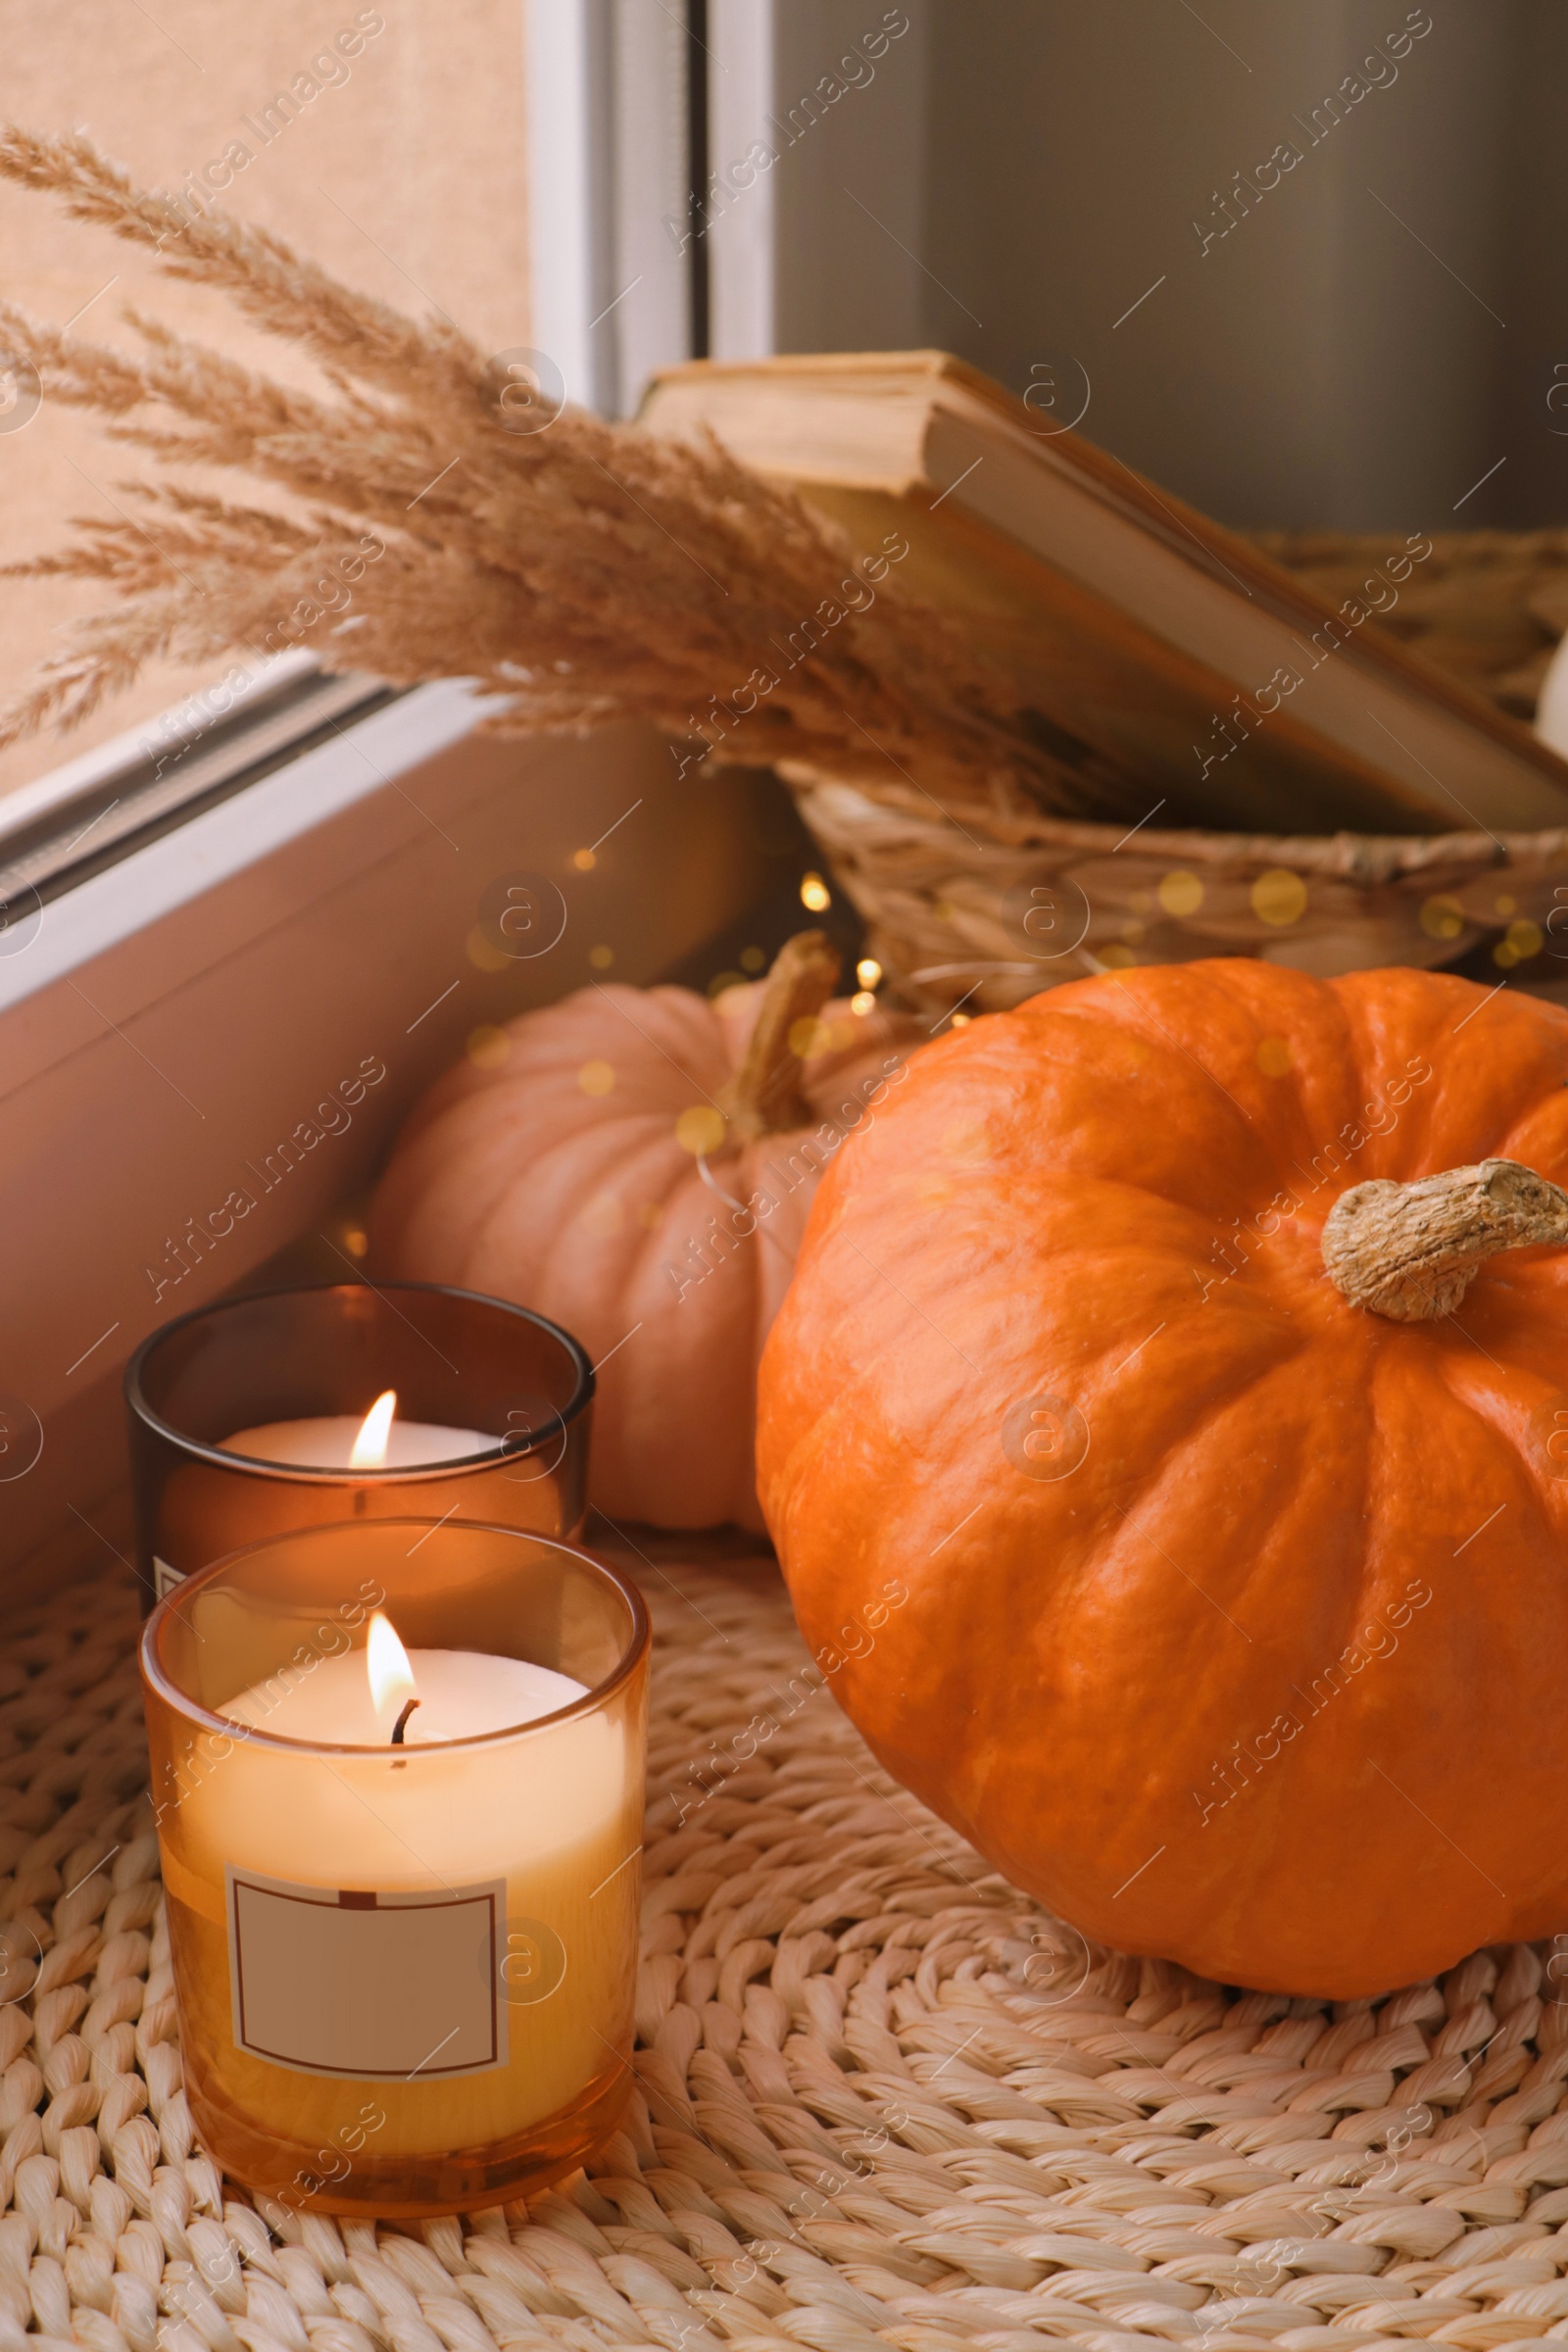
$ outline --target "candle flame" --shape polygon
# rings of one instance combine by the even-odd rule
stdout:
[[[379,1720],[400,1710],[409,1698],[418,1696],[407,1651],[389,1620],[377,1610],[370,1617],[366,1656],[368,1676],[372,1705]]]
[[[391,1425],[396,1411],[397,1396],[395,1391],[387,1391],[379,1396],[367,1414],[351,1447],[350,1468],[379,1468],[385,1464]]]

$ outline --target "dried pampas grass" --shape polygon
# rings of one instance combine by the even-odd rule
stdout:
[[[157,655],[195,662],[305,644],[328,666],[364,668],[402,685],[445,675],[476,676],[509,729],[577,729],[633,717],[744,761],[806,760],[888,794],[1077,813],[1101,799],[1104,781],[1036,735],[1011,684],[983,663],[952,623],[864,561],[796,498],[733,462],[715,442],[684,446],[566,409],[546,429],[519,436],[502,404],[509,377],[449,323],[416,320],[340,284],[270,233],[138,188],[84,138],[44,138],[16,129],[0,134],[0,174],[62,199],[71,213],[155,250],[172,275],[220,288],[250,319],[312,355],[332,397],[295,391],[132,314],[145,349],[135,358],[71,339],[0,303],[0,345],[36,367],[46,397],[96,412],[110,437],[147,449],[171,466],[235,469],[269,486],[279,508],[244,504],[174,477],[116,487],[140,519],[76,521],[68,546],[11,568],[102,579],[116,601],[69,629],[63,649],[0,717],[0,743],[81,719]]]

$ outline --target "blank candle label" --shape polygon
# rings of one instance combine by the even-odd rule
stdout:
[[[341,2078],[420,2080],[487,2072],[507,2065],[509,2004],[501,1997],[498,1965],[506,1946],[506,1882],[418,1893],[321,1888],[270,1879],[228,1866],[226,1872],[233,2039],[239,2049],[279,2067]]]

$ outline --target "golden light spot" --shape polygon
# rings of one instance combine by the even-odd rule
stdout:
[[[346,1229],[343,1235],[343,1243],[347,1251],[356,1258],[365,1258],[368,1250],[368,1236],[363,1228],[355,1226]]]
[[[588,961],[595,970],[608,970],[614,961],[614,952],[611,946],[601,944],[589,949]]]
[[[1250,894],[1250,904],[1257,918],[1272,927],[1285,927],[1298,921],[1306,908],[1308,901],[1307,887],[1301,877],[1289,869],[1278,867],[1266,871],[1253,883]]]
[[[1520,960],[1518,954],[1505,937],[1493,948],[1493,959],[1497,966],[1504,969],[1510,968]]]
[[[787,1035],[791,1052],[804,1061],[817,1057],[829,1051],[835,1042],[832,1029],[826,1021],[812,1015],[805,1015],[793,1022]]]
[[[851,1009],[858,1016],[865,1016],[874,1011],[876,1006],[876,996],[869,990],[862,990],[856,993],[851,1002]]]
[[[1293,1067],[1293,1056],[1289,1045],[1282,1037],[1268,1037],[1259,1042],[1255,1055],[1257,1066],[1268,1077],[1282,1077]]]
[[[486,1024],[475,1028],[467,1037],[466,1050],[468,1057],[478,1068],[489,1069],[501,1066],[508,1058],[511,1042],[505,1030],[493,1025]]]
[[[598,1058],[588,1060],[578,1069],[577,1082],[581,1091],[593,1098],[605,1097],[612,1090],[616,1082],[615,1070],[609,1062]]]
[[[1131,949],[1118,943],[1112,943],[1098,950],[1099,959],[1102,967],[1108,969],[1123,969],[1135,965],[1136,958]]]
[[[951,1017],[950,1026],[955,1030],[963,1028],[970,1024],[972,1016],[966,1012],[956,1010]]]
[[[1441,894],[1426,898],[1419,910],[1419,924],[1426,936],[1439,940],[1452,940],[1464,930],[1466,919],[1460,902],[1449,894]]]
[[[623,1221],[623,1206],[618,1197],[611,1193],[600,1193],[588,1200],[581,1214],[580,1222],[584,1230],[594,1239],[610,1239],[618,1231]]]
[[[695,1156],[714,1154],[721,1147],[726,1136],[726,1122],[722,1114],[710,1104],[691,1105],[680,1113],[675,1123],[675,1139],[680,1147]]]
[[[577,871],[584,872],[592,870],[597,862],[596,852],[591,848],[581,848],[572,853],[571,863]]]
[[[760,946],[752,945],[742,951],[738,959],[744,971],[751,974],[755,974],[762,970],[767,960],[765,953]]]
[[[1181,869],[1168,872],[1158,884],[1156,894],[1161,908],[1169,915],[1180,917],[1190,915],[1201,906],[1204,895],[1203,884],[1196,874]]]
[[[804,876],[800,884],[799,893],[802,904],[810,911],[817,912],[825,910],[831,904],[831,894],[820,873],[810,871]]]
[[[883,971],[880,962],[873,956],[862,956],[857,963],[857,977],[861,991],[874,991],[882,979]]]
[[[1517,911],[1517,902],[1512,896],[1504,894],[1496,897],[1494,903],[1494,911],[1499,916],[1506,918],[1512,917]]]
[[[662,1223],[663,1211],[661,1204],[656,1202],[645,1202],[639,1209],[637,1213],[639,1223],[645,1230],[652,1231],[657,1230]]]
[[[466,958],[479,970],[489,973],[497,972],[507,968],[512,960],[490,940],[479,926],[475,925],[468,932],[466,943]]]
[[[1540,925],[1529,918],[1521,917],[1511,922],[1505,935],[1507,944],[1513,949],[1517,957],[1522,960],[1540,954],[1544,946],[1544,935]]]

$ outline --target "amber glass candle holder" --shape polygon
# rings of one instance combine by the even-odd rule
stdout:
[[[125,1375],[138,1568],[148,1607],[183,1577],[257,1541],[297,1528],[387,1516],[458,1516],[572,1541],[583,1531],[594,1376],[586,1354],[572,1336],[543,1318],[502,1300],[438,1286],[388,1281],[281,1290],[217,1302],[164,1325],[131,1356]],[[225,1450],[223,1442],[260,1425],[361,1416],[389,1389],[396,1392],[398,1419],[474,1432],[493,1442],[477,1452],[407,1468],[313,1468]]]
[[[648,1622],[636,1588],[587,1553],[514,1530],[454,1521],[369,1520],[281,1536],[191,1575],[166,1597],[144,1627],[141,1666],[187,2094],[198,2134],[224,2173],[298,2209],[363,2216],[428,2216],[509,2201],[570,2173],[616,2125],[631,2083],[646,1740]],[[522,1658],[584,1687],[583,1694],[522,1726],[416,1744],[337,1742],[324,1736],[341,1702],[364,1693],[377,1613],[401,1638],[416,1684],[452,1651],[480,1687],[501,1661]]]

